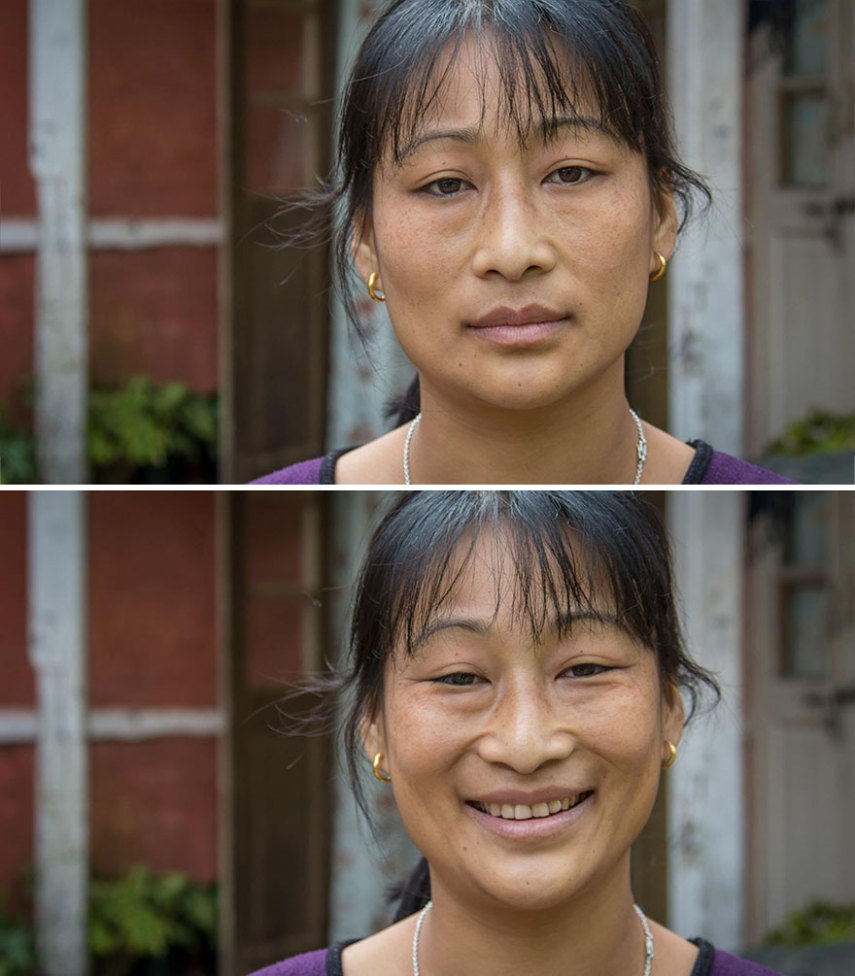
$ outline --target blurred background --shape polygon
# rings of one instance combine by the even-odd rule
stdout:
[[[306,214],[277,215],[283,201],[327,174],[331,159],[336,104],[349,63],[379,4],[363,0],[4,0],[0,7],[0,307],[0,479],[8,483],[242,482],[298,460],[370,438],[384,429],[383,406],[411,377],[381,307],[365,301],[368,353],[351,334],[330,288],[328,248],[282,250],[276,242],[301,226]],[[642,416],[684,438],[702,437],[721,450],[755,459],[807,483],[852,483],[855,452],[855,331],[851,327],[855,268],[855,13],[851,0],[636,0],[655,35],[665,65],[681,149],[687,162],[710,179],[717,204],[685,238],[664,282],[653,288],[642,331],[629,356],[628,395]]]
[[[383,492],[5,492],[0,499],[0,973],[9,976],[44,974],[241,974],[301,951],[368,934],[390,919],[386,888],[405,875],[417,857],[399,825],[389,791],[366,776],[382,842],[379,847],[359,821],[333,738],[282,734],[314,702],[308,695],[283,701],[290,681],[341,660],[350,587],[370,532],[391,497]],[[702,935],[723,948],[749,952],[790,976],[842,976],[855,970],[855,850],[851,842],[855,791],[855,494],[840,492],[727,492],[647,494],[666,516],[673,539],[679,592],[692,653],[720,677],[725,699],[712,713],[697,716],[664,783],[655,813],[634,854],[634,891],[647,912],[686,937]]]

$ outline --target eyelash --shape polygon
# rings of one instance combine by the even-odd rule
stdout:
[[[549,174],[545,181],[554,185],[560,185],[573,187],[582,185],[588,182],[596,173],[588,167],[578,166],[563,166]],[[422,187],[420,192],[442,199],[452,199],[458,196],[463,186],[468,185],[466,181],[460,178],[446,177],[431,182]],[[553,180],[553,178],[566,171],[573,171],[581,174],[585,177],[570,183],[562,180]],[[457,192],[449,193],[439,192],[439,186],[444,183],[458,184]]]
[[[477,681],[482,680],[480,676],[470,672],[455,672],[430,679],[432,683],[453,687],[473,687]],[[604,665],[589,663],[573,666],[560,673],[563,675],[571,673],[573,678],[577,680],[598,676],[614,669]],[[582,674],[573,673],[587,668],[588,673]],[[460,679],[476,679],[463,681],[455,680]]]

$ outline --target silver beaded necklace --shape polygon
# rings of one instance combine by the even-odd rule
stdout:
[[[650,976],[654,952],[653,936],[646,918],[641,908],[636,903],[633,907],[641,922],[645,938],[645,959],[643,976]],[[417,920],[412,946],[413,976],[420,976],[420,971],[418,958],[419,952],[419,944],[421,931],[425,918],[432,906],[432,901],[429,901],[421,911]]]
[[[636,447],[637,457],[637,463],[634,486],[640,485],[647,456],[647,442],[641,421],[634,409],[628,408],[633,419],[638,435],[638,439]],[[406,435],[403,454],[404,485],[411,486],[410,463],[410,451],[411,441],[415,430],[421,420],[422,416],[420,412],[411,422]]]

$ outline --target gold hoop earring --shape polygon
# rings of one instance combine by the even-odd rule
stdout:
[[[655,250],[655,254],[659,261],[660,265],[659,269],[649,276],[649,280],[652,282],[658,281],[665,273],[668,263],[665,257],[659,252]]]
[[[384,293],[375,290],[375,285],[379,276],[377,272],[372,272],[369,277],[367,285],[368,292],[371,299],[376,302],[381,303],[386,301],[386,297]]]
[[[666,744],[669,750],[669,758],[662,763],[662,768],[665,769],[669,768],[674,765],[677,757],[677,748],[674,744],[667,740],[666,739]]]
[[[373,758],[372,765],[374,775],[380,782],[387,783],[391,781],[391,776],[385,771],[380,769],[380,765],[384,758],[383,754],[378,752]]]

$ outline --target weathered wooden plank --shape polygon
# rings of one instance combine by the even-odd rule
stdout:
[[[42,478],[49,483],[74,484],[86,481],[87,291],[87,265],[85,240],[86,48],[86,5],[84,0],[30,0],[30,165],[36,186],[39,223],[36,270],[35,321],[36,408],[37,449]]]
[[[743,448],[743,403],[744,343],[742,221],[742,102],[744,7],[742,0],[670,0],[668,8],[668,75],[679,149],[686,163],[709,179],[716,200],[708,218],[687,229],[669,270],[670,432],[683,439],[702,437],[721,450],[739,455]]]
[[[43,491],[31,493],[28,506],[29,540],[30,659],[36,673],[38,721],[35,798],[36,906],[37,939],[41,970],[46,976],[85,976],[88,969],[86,929],[88,862],[88,800],[87,749],[85,496],[82,492]]]

